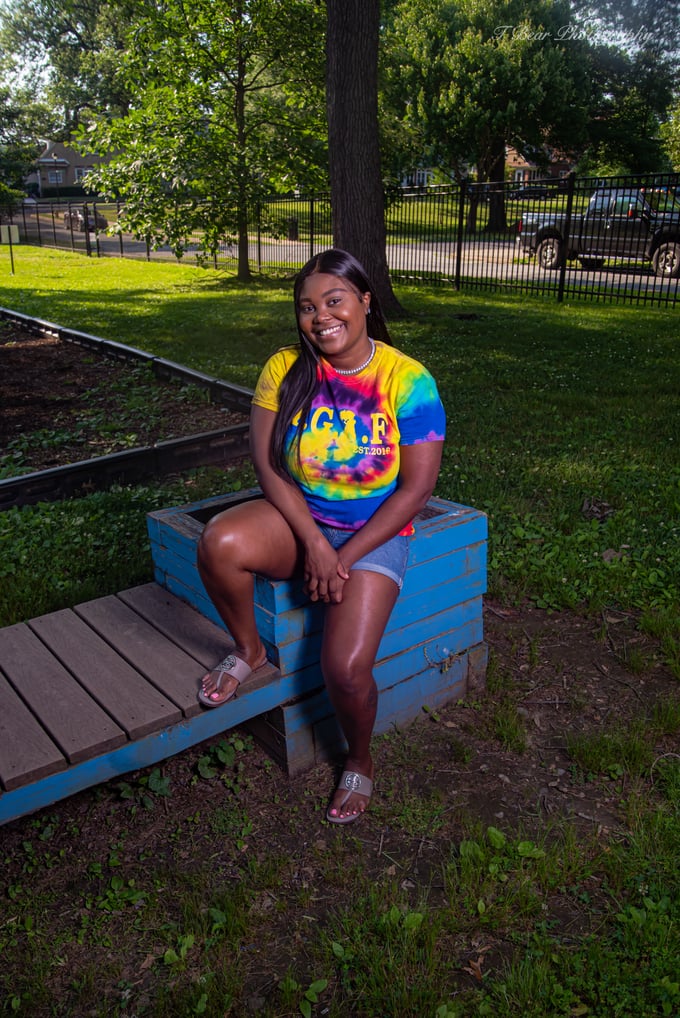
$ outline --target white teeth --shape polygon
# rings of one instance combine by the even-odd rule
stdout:
[[[342,326],[334,326],[321,330],[319,330],[317,334],[322,337],[324,337],[330,334],[337,332]]]

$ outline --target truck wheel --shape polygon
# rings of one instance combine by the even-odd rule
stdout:
[[[538,246],[536,254],[539,265],[544,269],[553,270],[557,269],[560,265],[562,249],[562,243],[560,239],[555,237],[550,237],[541,241]]]
[[[671,242],[659,245],[653,256],[653,266],[655,275],[670,278],[678,278],[680,275],[680,244]]]
[[[605,258],[584,257],[580,257],[579,261],[584,270],[599,270],[605,265]]]

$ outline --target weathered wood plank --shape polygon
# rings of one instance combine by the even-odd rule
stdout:
[[[233,649],[233,644],[225,629],[215,624],[189,604],[176,597],[154,582],[120,592],[118,597],[168,639],[194,658],[205,668],[211,667]]]
[[[387,630],[401,627],[405,618],[415,609],[419,617],[440,605],[459,602],[482,593],[486,585],[486,544],[478,544],[408,566],[404,586],[387,625]],[[322,627],[324,606],[300,599],[293,591],[288,599],[298,607],[272,612],[261,601],[274,605],[273,588],[286,588],[290,581],[267,581],[258,577],[256,583],[256,599],[264,590],[267,583],[272,589],[267,596],[256,601],[255,608],[258,631],[269,644],[280,646],[308,636]],[[159,584],[195,607],[198,612],[216,623],[220,620],[199,579],[194,560],[182,562],[172,555],[167,548],[154,547],[153,555],[161,568],[156,571]],[[277,596],[280,603],[285,597],[279,592]]]
[[[153,765],[204,741],[222,735],[225,731],[240,725],[247,719],[265,711],[294,694],[291,681],[283,681],[281,690],[275,682],[255,689],[255,683],[244,682],[242,695],[217,710],[204,710],[198,715],[131,742],[126,742],[123,746],[22,787],[0,795],[0,824],[34,811],[87,788],[129,772]]]
[[[4,789],[9,791],[67,768],[66,759],[3,675],[0,672],[0,781]]]
[[[73,610],[84,620],[123,657],[169,699],[181,709],[185,717],[196,716],[203,709],[196,698],[200,680],[205,673],[205,666],[169,640],[116,596],[112,595],[78,605]]]
[[[25,623],[20,623],[0,631],[0,658],[3,670],[12,684],[71,763],[78,762],[121,745],[126,741],[125,733],[87,693],[71,674],[52,655]]]
[[[87,691],[114,719],[130,739],[139,738],[182,719],[182,712],[126,661],[78,616],[69,610],[62,610],[31,620],[28,624],[49,649],[78,680]]]
[[[440,646],[452,649],[458,633],[468,620],[481,614],[481,597],[474,597],[449,606],[445,606],[443,611],[434,611],[398,628],[390,627],[385,633],[380,644],[377,657],[377,668],[384,659],[407,651],[424,641],[441,637]],[[298,641],[288,644],[272,643],[261,633],[269,655],[284,675],[291,674],[319,661],[322,637],[321,631],[317,631]]]
[[[192,606],[154,583],[138,587],[121,592],[117,596],[184,651],[200,662],[203,667],[202,675],[235,648],[226,630],[203,615]],[[241,693],[250,692],[280,680],[280,672],[273,663],[269,662],[243,684]]]
[[[406,630],[410,624],[425,625],[428,633],[456,627],[456,622],[447,622],[437,631],[434,627],[441,621],[439,609],[443,606],[458,606],[474,601],[476,610],[481,611],[481,595],[485,587],[485,571],[478,556],[472,555],[471,571],[449,580],[444,560],[438,573],[431,575],[432,586],[424,592],[405,587],[396,604],[386,628],[378,658],[395,652],[394,648],[404,636],[420,643],[426,634]],[[257,606],[255,610],[257,626],[271,661],[285,674],[294,672],[319,658],[324,605],[309,605],[303,608],[274,615]],[[164,582],[173,595],[188,602],[214,622],[218,621],[217,612],[205,593],[199,597],[193,590],[167,575]],[[466,560],[460,559],[457,563],[463,568]]]

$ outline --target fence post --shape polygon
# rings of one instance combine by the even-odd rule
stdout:
[[[87,203],[83,203],[83,212],[85,236],[85,241],[86,255],[91,258],[91,247],[90,230],[89,215]]]
[[[119,243],[120,257],[123,258],[124,256],[124,246],[123,235],[122,231],[120,227],[120,200],[116,198],[116,212]]]
[[[262,244],[261,229],[262,207],[261,201],[258,201],[256,208],[257,212],[257,268],[258,274],[262,274]]]
[[[575,184],[575,175],[573,171],[567,175],[567,201],[565,213],[564,238],[564,243],[563,250],[561,255],[557,299],[558,302],[562,302],[564,297],[564,291],[566,278],[567,256],[569,241]]]
[[[309,209],[309,230],[310,234],[309,245],[309,259],[313,258],[314,250],[314,235],[315,225],[314,221],[315,211],[315,206],[314,197],[313,194],[310,198]]]
[[[456,244],[456,255],[454,284],[455,290],[460,290],[463,236],[464,230],[463,226],[464,222],[466,192],[467,190],[467,180],[463,179],[460,186],[458,221]]]
[[[7,222],[8,240],[10,260],[10,273],[13,277],[15,273],[12,234],[13,217],[12,206],[8,203],[7,210]],[[0,214],[0,222],[2,221],[2,217]]]

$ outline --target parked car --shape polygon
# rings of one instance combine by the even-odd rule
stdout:
[[[601,188],[594,192],[584,214],[572,216],[569,223],[564,215],[527,213],[519,223],[518,244],[521,250],[536,255],[539,264],[543,269],[554,270],[560,268],[564,256],[567,260],[578,259],[584,268],[601,269],[607,258],[651,262],[655,275],[674,279],[680,277],[680,203],[667,192],[647,192],[643,189],[627,188]]]
[[[64,226],[78,232],[85,232],[85,206],[69,206],[63,217]],[[91,207],[87,205],[87,218],[89,229],[106,230],[108,227],[108,221],[102,214]]]

